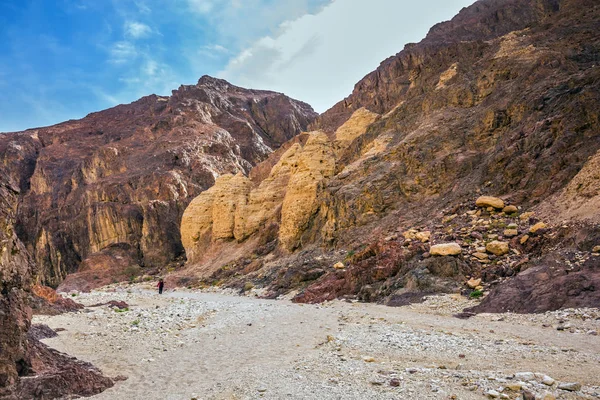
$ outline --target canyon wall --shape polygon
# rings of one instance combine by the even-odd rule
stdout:
[[[20,189],[18,213],[17,234],[39,265],[38,276],[40,282],[56,286],[70,273],[76,272],[82,263],[92,270],[98,253],[111,260],[113,265],[152,267],[182,262],[184,256],[179,231],[180,218],[189,201],[213,184],[218,176],[228,173],[248,173],[253,165],[265,159],[271,152],[306,128],[316,115],[310,106],[274,92],[241,89],[224,81],[204,76],[196,85],[179,87],[170,97],[148,96],[130,104],[91,114],[81,120],[65,122],[54,126],[0,135],[0,158]],[[112,271],[116,279],[121,279],[120,271]]]

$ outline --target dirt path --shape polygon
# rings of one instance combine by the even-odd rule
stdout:
[[[590,333],[600,332],[600,320],[583,312],[537,316],[483,315],[465,321],[450,316],[466,300],[450,297],[439,298],[418,306],[391,308],[369,304],[334,302],[323,305],[301,305],[282,300],[276,301],[198,292],[169,292],[161,297],[137,285],[128,289],[79,295],[77,299],[87,305],[110,300],[124,300],[131,306],[128,312],[115,312],[107,307],[89,308],[84,312],[53,317],[36,317],[34,322],[46,323],[53,328],[65,328],[58,337],[44,341],[50,346],[96,365],[108,376],[124,375],[129,378],[94,398],[103,399],[413,399],[481,399],[491,389],[515,399],[522,392],[514,387],[516,382],[542,398],[546,393],[567,399],[600,397],[600,337]],[[550,375],[557,382],[549,386],[541,383],[542,374],[525,383],[527,376],[512,377],[521,371]],[[579,382],[584,388],[575,393],[557,388],[561,382]],[[566,330],[555,329],[562,319]]]

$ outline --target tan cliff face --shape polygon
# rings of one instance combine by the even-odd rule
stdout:
[[[70,273],[76,272],[82,262],[89,266],[95,254],[126,245],[128,254],[133,255],[131,267],[160,267],[182,259],[183,253],[179,229],[181,216],[191,199],[210,187],[217,177],[225,174],[248,173],[254,164],[261,162],[275,149],[305,129],[316,115],[310,106],[274,92],[242,89],[217,78],[202,77],[197,85],[182,86],[169,97],[148,96],[130,104],[91,114],[79,121],[71,121],[49,127],[0,136],[0,159],[20,188],[17,233],[39,265],[39,281],[56,286]],[[227,237],[229,222],[225,222],[219,234]],[[230,207],[226,202],[217,203],[217,209]]]
[[[189,263],[198,262],[196,255],[203,254],[213,241],[222,240],[244,241],[272,223],[279,225],[278,236],[283,249],[291,251],[301,246],[302,235],[319,210],[321,202],[320,196],[326,180],[336,174],[336,154],[340,154],[349,147],[352,140],[364,134],[368,126],[380,116],[361,108],[335,134],[333,140],[325,133],[318,131],[308,133],[304,144],[295,143],[284,152],[271,170],[269,176],[256,185],[241,174],[234,176],[229,175],[218,178],[214,186],[201,194],[192,201],[184,213],[181,226],[181,236]]]

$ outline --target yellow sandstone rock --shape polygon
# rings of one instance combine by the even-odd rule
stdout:
[[[467,286],[473,289],[474,289],[479,286],[480,286],[482,280],[480,278],[476,279],[475,278],[471,278],[468,282],[467,280]]]
[[[459,244],[455,243],[446,243],[444,244],[438,244],[431,246],[430,250],[430,254],[433,255],[443,256],[452,255],[457,255],[461,254],[462,250]]]
[[[293,169],[282,206],[279,239],[284,248],[292,250],[300,246],[300,236],[306,229],[312,217],[318,209],[318,197],[322,180],[333,175],[335,171],[335,158],[332,143],[324,132],[312,132],[299,157],[297,167]]]
[[[537,223],[531,227],[530,226],[529,232],[531,233],[535,233],[542,229],[548,228],[546,224],[542,222],[539,222]]]
[[[503,233],[505,237],[513,237],[518,235],[518,230],[516,229],[505,229]]]
[[[504,207],[504,201],[501,199],[496,197],[488,196],[480,196],[476,201],[476,206],[481,207],[492,207],[496,209],[503,209]]]
[[[518,208],[516,206],[512,205],[507,205],[509,206],[504,207],[502,211],[507,214],[509,214],[513,213],[518,212]]]
[[[486,250],[491,253],[496,255],[499,256],[506,254],[509,252],[509,247],[508,243],[494,240],[486,245]]]

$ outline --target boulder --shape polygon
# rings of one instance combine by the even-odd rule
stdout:
[[[429,231],[423,231],[415,234],[415,238],[419,240],[424,243],[429,241],[431,237],[431,232]]]
[[[509,214],[513,213],[518,212],[518,208],[516,206],[512,205],[505,206],[502,210],[504,213]]]
[[[476,206],[481,207],[492,207],[495,209],[503,209],[505,205],[503,200],[499,198],[490,196],[480,196],[476,201]]]
[[[503,242],[495,240],[487,244],[486,247],[487,252],[491,253],[495,255],[500,256],[508,253],[509,251],[509,245],[507,242]]]
[[[468,282],[467,280],[467,286],[473,289],[477,288],[481,284],[481,280],[480,278],[476,279],[475,278],[471,278]]]
[[[513,237],[518,235],[518,230],[516,229],[507,229],[502,233],[507,237]]]
[[[431,246],[430,250],[430,254],[436,256],[459,255],[463,251],[458,243],[445,243],[443,244],[438,244]]]
[[[530,226],[529,232],[532,233],[536,233],[541,230],[547,228],[547,225],[543,222],[539,222],[537,223],[531,227]]]

